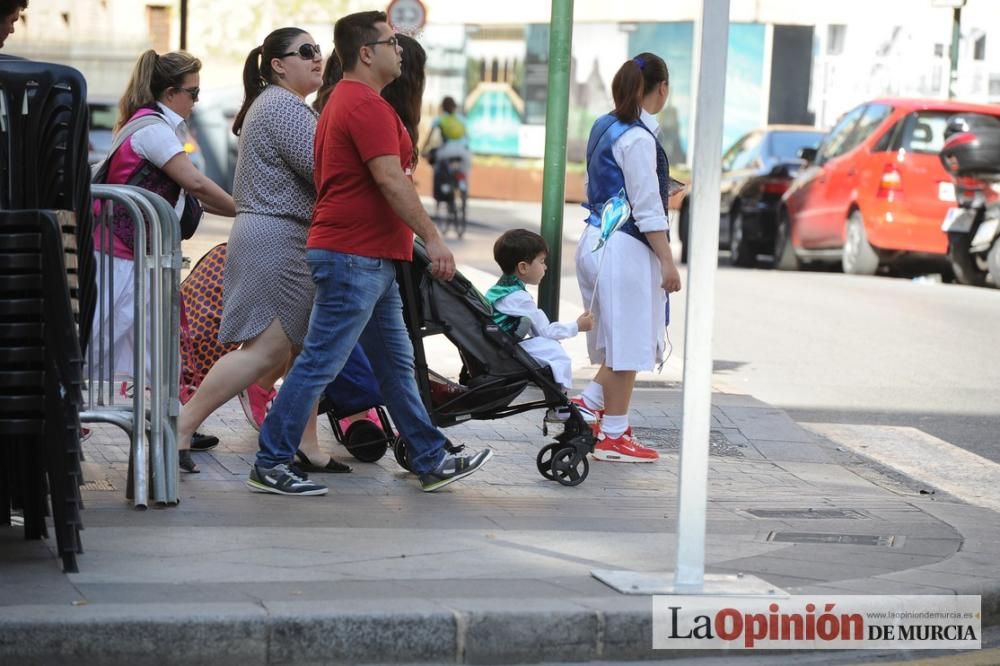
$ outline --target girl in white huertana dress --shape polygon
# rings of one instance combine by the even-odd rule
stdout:
[[[632,435],[628,420],[628,410],[637,371],[651,370],[661,361],[664,350],[666,294],[681,290],[680,276],[671,255],[666,208],[670,170],[666,155],[656,136],[658,127],[654,116],[664,108],[669,92],[669,74],[665,61],[652,53],[642,53],[621,65],[611,84],[616,109],[596,121],[590,133],[587,152],[587,189],[589,216],[576,253],[576,271],[585,306],[593,301],[594,329],[586,335],[591,362],[602,366],[579,398],[588,409],[603,415],[594,454],[600,460],[619,462],[653,462],[659,458],[656,451],[641,445]],[[624,189],[633,216],[595,252],[601,236],[601,212],[605,203]]]

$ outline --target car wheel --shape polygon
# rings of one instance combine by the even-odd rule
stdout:
[[[972,230],[968,233],[962,232],[948,232],[948,257],[957,282],[964,285],[983,286],[986,280],[987,272],[981,269],[976,259],[969,251],[969,246],[972,236]],[[995,270],[993,273],[995,281],[1000,278]],[[996,248],[990,251],[991,256]]]
[[[681,244],[680,263],[685,264],[688,262],[688,257],[690,230],[690,218],[689,207],[686,201],[681,208],[679,215],[679,240]]]
[[[860,211],[855,210],[849,217],[847,222],[844,247],[842,253],[842,268],[845,273],[857,275],[874,275],[879,267],[879,258],[877,252],[869,243]]]
[[[746,240],[744,233],[742,214],[738,208],[730,214],[730,245],[731,261],[732,265],[740,267],[752,267],[756,259],[756,254],[754,250]]]
[[[799,269],[799,261],[796,255],[790,239],[790,220],[788,216],[787,210],[783,209],[779,213],[779,218],[775,233],[775,242],[773,260],[773,267],[777,270],[793,271]]]

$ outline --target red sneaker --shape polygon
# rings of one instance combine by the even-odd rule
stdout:
[[[248,421],[258,432],[276,395],[274,388],[269,391],[262,388],[255,384],[251,384],[248,388],[238,394],[239,400]]]
[[[570,401],[587,412],[594,414],[598,420],[602,419],[605,413],[605,409],[594,409],[589,407],[581,394],[571,398]]]
[[[610,438],[602,431],[597,435],[598,439],[593,455],[597,460],[612,462],[650,463],[659,459],[659,454],[654,450],[643,446],[634,439],[630,428],[618,438]]]

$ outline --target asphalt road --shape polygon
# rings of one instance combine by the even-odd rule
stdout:
[[[796,421],[912,427],[1000,464],[1000,290],[885,277],[858,277],[829,272],[785,272],[730,268],[722,255],[716,278],[716,304],[714,341],[715,387],[724,391],[745,393],[786,410]],[[540,204],[470,201],[468,230],[461,241],[450,232],[447,238],[459,263],[496,273],[492,253],[493,240],[505,229],[519,226],[538,229],[541,217]],[[582,209],[576,205],[565,206],[561,299],[581,305],[572,266]],[[185,242],[185,255],[195,258],[228,235],[228,222],[209,217],[193,241]],[[673,300],[670,334],[679,355],[683,349],[684,313],[692,297],[696,308],[699,294],[687,290]]]

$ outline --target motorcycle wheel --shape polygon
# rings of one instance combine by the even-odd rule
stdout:
[[[994,242],[987,256],[987,261],[989,272],[992,277],[993,283],[994,286],[1000,288],[1000,238],[994,240]]]
[[[976,259],[969,251],[969,246],[975,227],[969,232],[948,232],[948,257],[957,282],[964,285],[981,286],[985,284],[987,271],[982,269]]]

